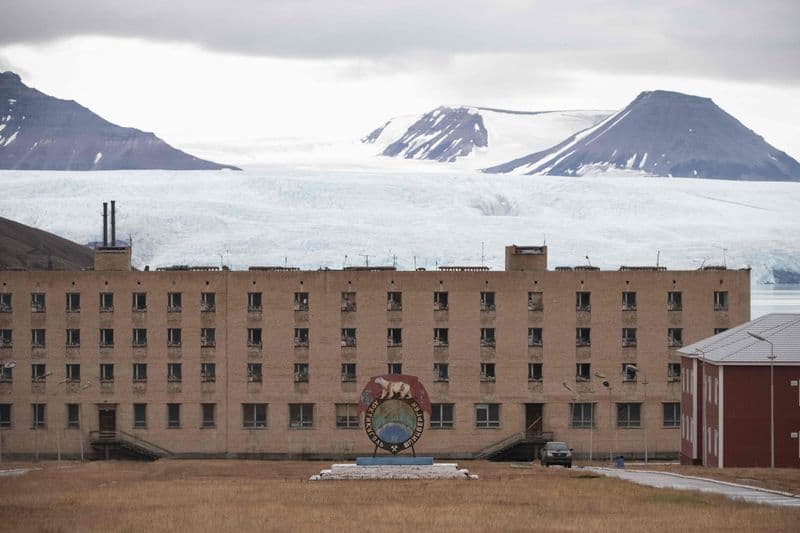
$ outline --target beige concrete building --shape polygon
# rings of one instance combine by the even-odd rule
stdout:
[[[641,454],[677,456],[680,448],[680,358],[675,349],[750,319],[750,272],[715,268],[681,272],[645,266],[606,271],[585,267],[547,269],[547,247],[507,247],[505,271],[454,267],[430,271],[398,271],[388,268],[305,271],[282,268],[251,268],[246,271],[210,268],[183,268],[131,271],[128,247],[98,247],[93,271],[0,271],[0,360],[6,367],[0,377],[0,439],[3,455],[76,455],[104,450],[163,453],[191,456],[330,457],[373,453],[356,410],[360,392],[370,376],[394,373],[418,375],[431,395],[434,411],[416,452],[443,457],[484,455],[545,438],[567,441],[580,455]]]

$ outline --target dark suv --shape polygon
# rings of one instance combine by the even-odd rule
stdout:
[[[572,463],[572,451],[565,442],[547,442],[540,452],[540,459],[542,466],[547,467],[551,465],[561,465],[571,469]]]

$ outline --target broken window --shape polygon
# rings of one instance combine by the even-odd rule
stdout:
[[[637,344],[637,332],[636,328],[622,328],[622,347],[635,347]]]
[[[294,292],[294,311],[309,311],[309,294],[306,292]]]
[[[180,383],[182,380],[182,363],[167,363],[167,381],[171,383]]]
[[[454,409],[454,404],[450,403],[438,403],[434,404],[431,404],[431,411],[429,428],[434,429],[451,429],[454,424],[454,419],[453,415]]]
[[[262,363],[247,363],[247,381],[255,383],[261,383],[263,379],[262,372]]]
[[[66,427],[69,429],[80,429],[79,410],[79,404],[74,403],[70,403],[66,405],[67,409],[67,422]]]
[[[584,291],[577,291],[576,294],[576,311],[591,311],[591,293]]]
[[[481,335],[480,340],[481,346],[486,347],[495,347],[495,328],[481,328]]]
[[[216,302],[215,293],[211,292],[202,292],[201,295],[201,302],[200,306],[201,308],[201,312],[215,312],[216,308]]]
[[[66,312],[80,312],[80,293],[66,293]]]
[[[248,292],[248,311],[254,312],[258,312],[262,311],[262,292]]]
[[[728,330],[728,328],[714,328],[714,335],[716,335],[723,332]]]
[[[216,364],[212,362],[202,362],[200,367],[201,379],[201,383],[212,383],[216,381]]]
[[[641,403],[617,403],[617,427],[622,428],[637,428],[641,427]]]
[[[31,304],[32,312],[37,313],[46,312],[46,298],[44,293],[31,293]]]
[[[528,363],[528,381],[535,382],[539,382],[543,381],[543,363]]]
[[[45,382],[47,375],[46,369],[46,365],[42,363],[31,364],[31,379],[33,383]]]
[[[402,328],[387,328],[387,346],[391,347],[394,346],[402,346]]]
[[[480,380],[483,382],[494,382],[496,378],[495,373],[495,363],[480,363]]]
[[[676,291],[669,291],[667,301],[668,311],[682,311],[682,292]]]
[[[542,328],[528,328],[528,346],[530,347],[543,346],[543,332]]]
[[[212,403],[202,403],[201,406],[201,415],[202,419],[201,428],[211,428],[215,427],[215,410],[216,404]]]
[[[576,328],[576,346],[591,346],[591,332],[590,328]]]
[[[80,347],[80,329],[66,329],[66,346],[71,347]]]
[[[99,312],[113,312],[114,308],[114,294],[109,292],[101,292],[100,295]]]
[[[178,292],[171,292],[167,294],[167,308],[168,312],[181,312],[182,308],[182,293]]]
[[[448,310],[449,306],[449,299],[448,292],[443,292],[439,291],[433,293],[433,302],[434,310]]]
[[[309,347],[309,332],[308,328],[294,328],[294,347]]]
[[[167,403],[167,428],[179,428],[181,425],[181,418],[180,414],[181,409],[181,405],[177,403]]]
[[[133,382],[147,382],[147,363],[134,363],[132,376]]]
[[[247,333],[247,343],[249,347],[262,347],[262,328],[248,328]]]
[[[143,429],[147,427],[147,419],[146,412],[147,404],[143,403],[133,403],[133,427],[136,429]]]
[[[314,419],[314,404],[308,403],[302,403],[298,404],[289,404],[290,429],[296,429],[309,428],[313,427]]]
[[[728,311],[728,291],[714,291],[714,310],[719,311]]]
[[[635,365],[628,363],[622,363],[622,378],[623,382],[633,382],[637,381],[637,368]]]
[[[100,382],[114,382],[114,363],[100,363]]]
[[[480,311],[495,311],[495,292],[481,292],[480,297]]]
[[[0,347],[4,347],[6,348],[13,347],[13,335],[11,329],[0,329]]]
[[[402,310],[402,292],[387,292],[387,310],[392,311],[398,311]]]
[[[143,328],[134,328],[132,332],[132,347],[143,347],[147,346],[147,329]]]
[[[12,404],[0,404],[0,428],[8,428],[12,427],[11,412],[11,408]]]
[[[243,408],[243,428],[267,428],[267,403],[246,403],[242,404]]]
[[[0,383],[12,383],[13,379],[13,366],[0,365]]]
[[[182,343],[182,330],[179,328],[168,328],[167,333],[167,343],[168,347],[180,347]]]
[[[46,329],[31,329],[31,346],[34,348],[44,348],[46,345]]]
[[[433,363],[433,378],[434,382],[449,382],[449,363]]]
[[[528,309],[531,311],[543,311],[543,292],[533,292],[528,292]]]
[[[132,308],[134,312],[142,312],[146,311],[147,307],[147,297],[146,293],[142,292],[135,292],[132,296]]]
[[[582,429],[592,428],[595,426],[594,415],[594,404],[589,402],[584,403],[570,403],[570,409],[571,413],[570,426],[571,428]]]
[[[100,347],[105,347],[105,348],[114,346],[114,330],[109,328],[100,329],[100,338],[99,336]]]
[[[663,420],[663,427],[668,428],[675,428],[680,427],[680,402],[666,402],[662,404]]]
[[[34,403],[32,406],[32,429],[46,428],[46,404],[38,403]]]
[[[679,363],[671,362],[667,364],[667,371],[668,381],[679,381],[681,377],[681,364]]]
[[[668,347],[679,347],[683,346],[682,333],[682,328],[668,328]]]
[[[74,363],[70,363],[65,365],[65,379],[67,382],[74,383],[80,382],[80,378],[81,374],[80,369],[80,364]]]
[[[475,426],[478,428],[494,428],[500,426],[500,404],[491,403],[493,404],[475,404]]]
[[[356,292],[341,292],[341,311],[346,312],[355,312],[357,308],[356,303]]]
[[[216,343],[215,328],[201,328],[201,347],[214,347]]]
[[[355,429],[359,427],[358,404],[352,403],[346,403],[344,404],[335,404],[335,408],[336,428],[345,429]]]
[[[631,310],[636,310],[637,306],[636,292],[622,292],[622,310],[633,311]]]
[[[388,363],[387,366],[387,374],[402,374],[402,363]]]
[[[294,379],[295,383],[309,382],[309,363],[294,363]]]
[[[5,313],[12,312],[12,293],[0,293],[0,312]]]
[[[356,328],[341,328],[341,347],[355,347],[357,344]]]
[[[356,363],[341,363],[341,382],[354,382],[357,380],[356,369]]]
[[[448,328],[434,328],[434,345],[439,347],[448,346],[449,342],[449,332]]]
[[[591,379],[591,363],[576,363],[576,381],[581,382],[585,382]]]

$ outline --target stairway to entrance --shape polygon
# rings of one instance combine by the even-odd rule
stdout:
[[[165,457],[172,455],[170,451],[157,445],[125,432],[117,430],[111,431],[90,431],[90,443],[94,450],[100,453],[106,459],[121,457],[153,461]]]

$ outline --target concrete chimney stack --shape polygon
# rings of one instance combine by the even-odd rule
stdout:
[[[103,201],[103,235],[102,246],[107,248],[108,244],[108,203]]]
[[[115,211],[115,201],[113,200],[109,203],[111,203],[111,246],[114,247],[116,246],[116,234]]]

